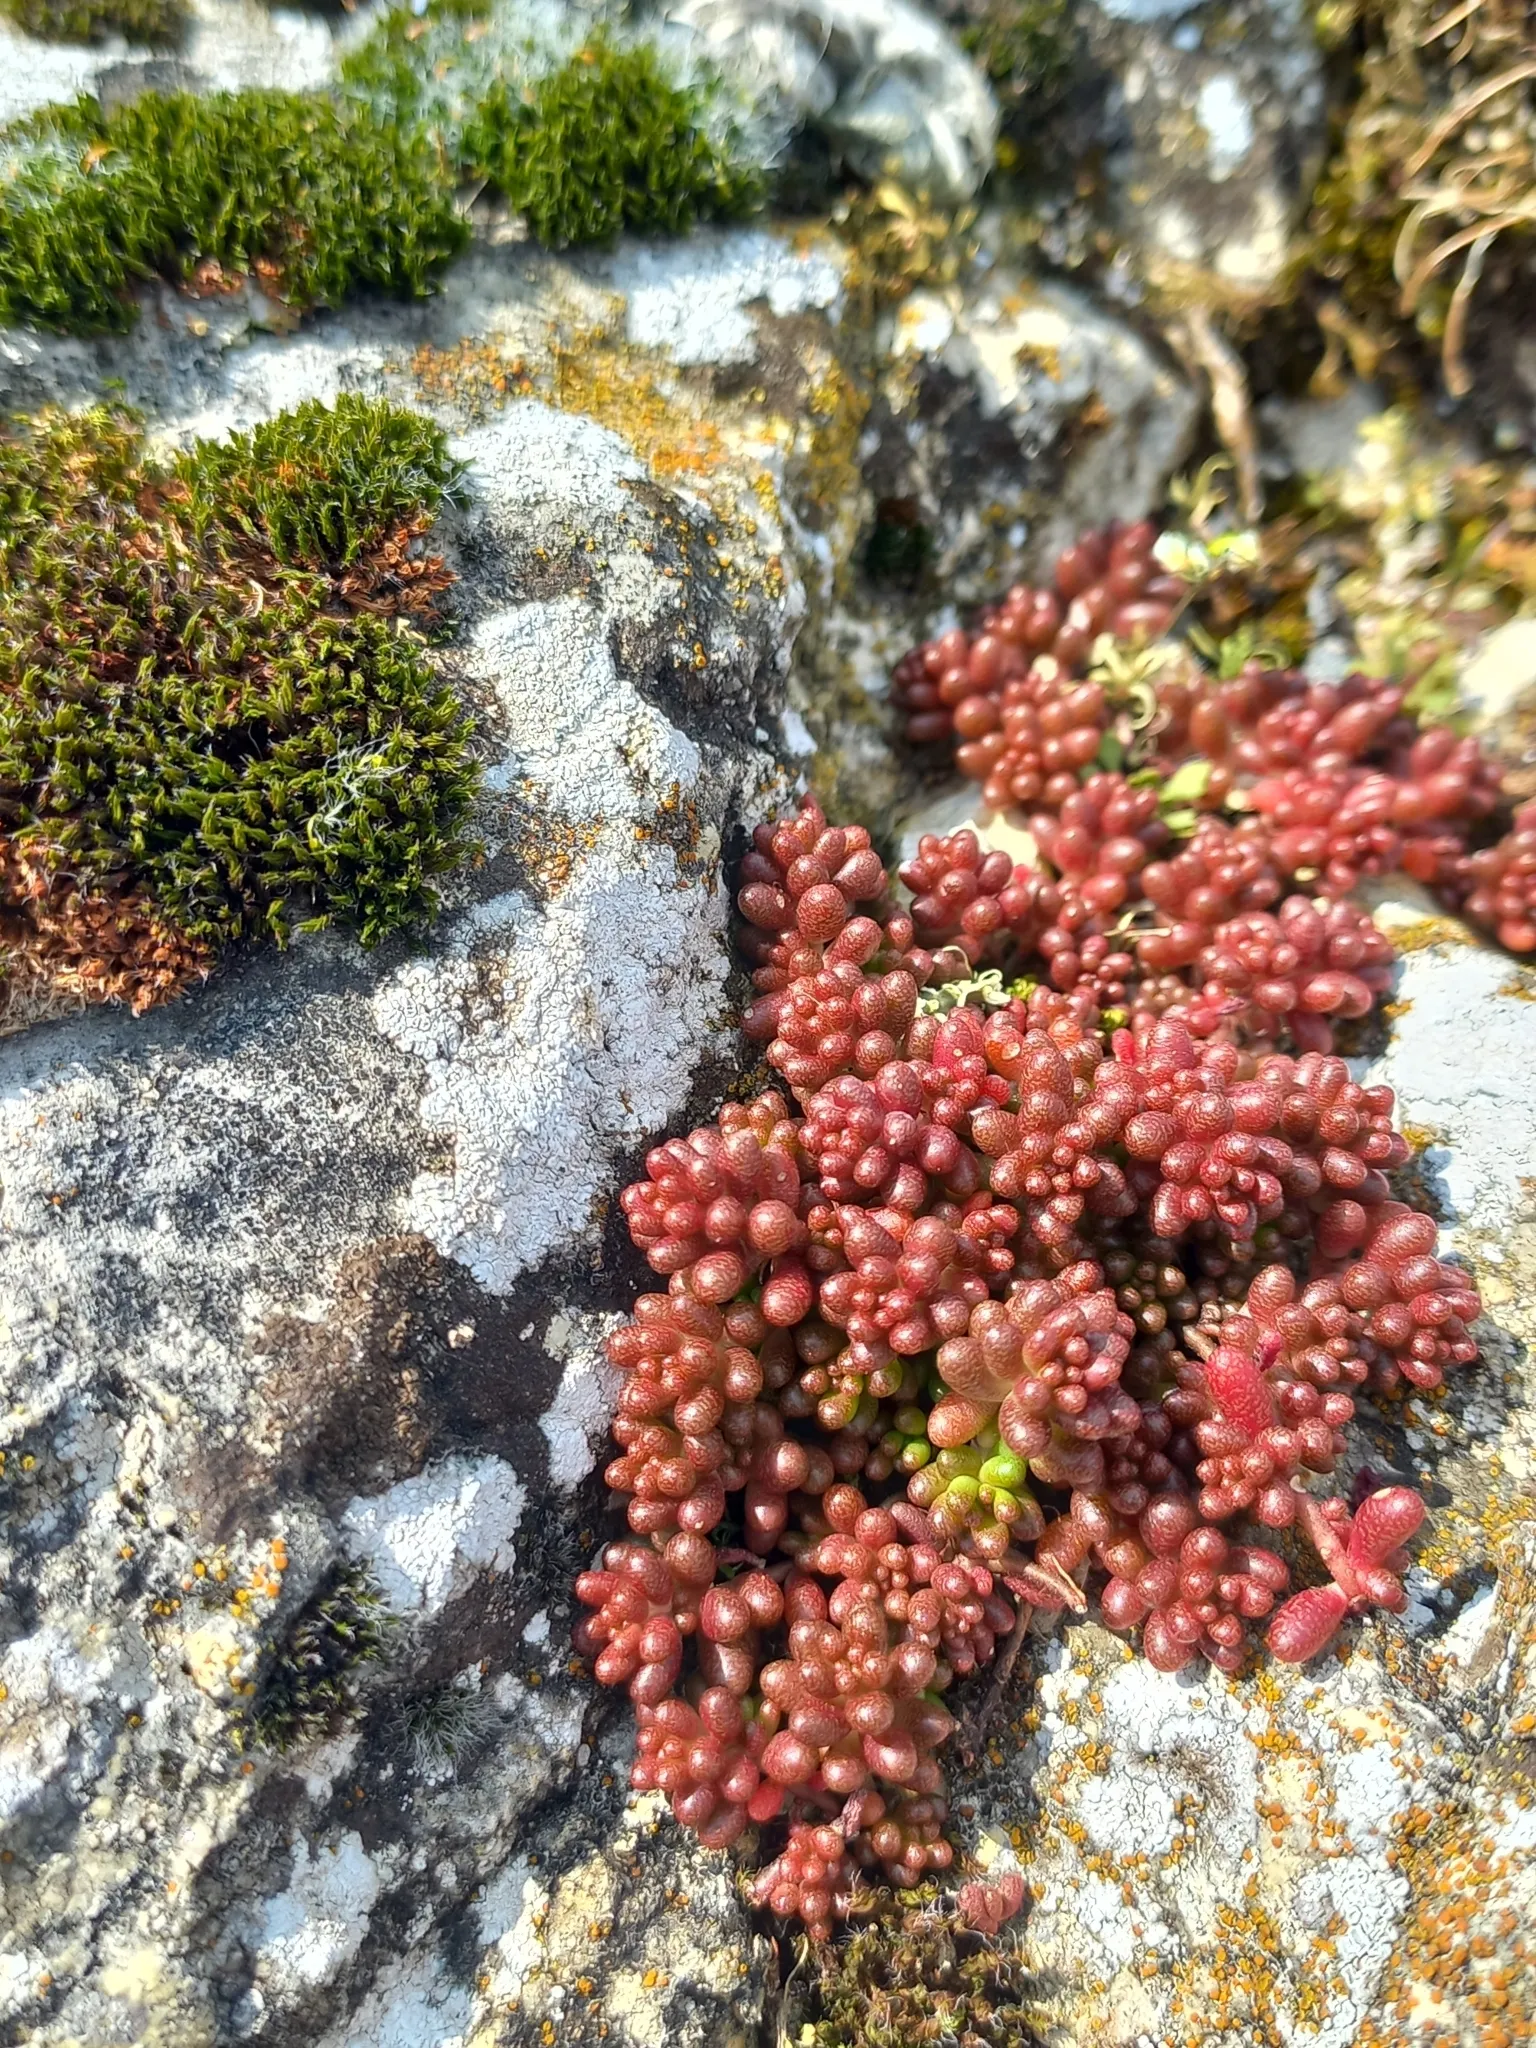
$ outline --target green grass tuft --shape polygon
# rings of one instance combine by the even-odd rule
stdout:
[[[132,423],[120,414],[53,415],[0,441],[0,504],[14,511],[0,554],[0,837],[36,872],[67,874],[82,891],[133,893],[186,940],[207,946],[342,922],[369,945],[435,907],[434,880],[465,855],[462,828],[474,785],[467,721],[401,612],[427,613],[448,572],[413,546],[455,476],[439,432],[425,421],[355,398],[335,408],[312,406],[161,470],[139,458]]]
[[[439,269],[468,239],[430,142],[359,107],[344,109],[322,96],[252,90],[232,95],[150,94],[104,115],[91,100],[45,110],[0,132],[0,321],[30,320],[71,331],[125,331],[137,317],[131,288],[156,273],[183,282],[203,264],[231,274],[254,270],[273,293],[298,306],[337,302],[349,291],[368,286],[404,297],[425,295]]]
[[[170,49],[180,43],[188,20],[183,0],[0,0],[0,9],[21,31],[43,40],[94,44],[118,34],[131,44]]]

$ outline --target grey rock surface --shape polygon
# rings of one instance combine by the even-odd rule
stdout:
[[[1184,372],[1119,315],[1070,285],[1029,275],[984,254],[956,283],[922,285],[880,316],[866,345],[850,353],[857,373],[845,427],[826,436],[832,461],[812,468],[816,551],[805,571],[813,602],[791,681],[791,702],[818,747],[817,786],[866,823],[886,829],[892,809],[913,801],[913,767],[905,749],[893,746],[887,706],[889,671],[910,646],[1022,578],[1046,572],[1057,550],[1085,526],[1152,511],[1191,447],[1200,404]],[[880,549],[891,537],[920,556],[916,573],[889,575],[880,567]]]
[[[1200,403],[1179,368],[1149,345],[1133,327],[1069,284],[1034,278],[1001,263],[953,290],[915,291],[893,315],[880,393],[890,421],[869,468],[889,497],[913,496],[933,529],[935,578],[961,603],[975,603],[1007,586],[1023,570],[1042,573],[1057,551],[1085,527],[1113,516],[1136,519],[1154,507],[1193,443]]]
[[[1030,168],[1048,192],[1054,180],[1060,196],[1046,204],[1044,246],[1057,260],[1073,260],[1104,230],[1114,249],[1114,267],[1130,289],[1150,284],[1171,297],[1238,307],[1260,305],[1279,298],[1327,137],[1324,66],[1308,9],[1298,0],[1233,0],[1193,7],[1178,0],[1085,0],[1074,14],[1077,36],[1070,80],[1055,108],[1027,120],[1020,139]],[[1085,205],[1070,180],[1091,165],[1100,195]]]
[[[600,1502],[590,1477],[613,1398],[600,1337],[644,1279],[608,1209],[646,1144],[711,1112],[735,1066],[723,867],[735,825],[774,808],[799,764],[860,781],[857,745],[818,760],[788,677],[798,634],[865,633],[854,693],[874,757],[886,663],[865,632],[881,605],[858,571],[887,434],[921,451],[941,523],[1017,469],[1075,506],[1070,426],[1098,390],[1126,417],[1105,431],[1119,489],[1155,497],[1185,414],[1140,342],[1078,297],[1008,285],[866,330],[849,318],[840,245],[751,227],[577,260],[483,241],[420,306],[355,305],[280,333],[260,296],[200,302],[152,289],[131,336],[85,343],[12,330],[0,337],[0,403],[19,411],[118,391],[165,443],[242,428],[304,398],[365,389],[436,410],[472,471],[467,505],[445,524],[462,619],[449,660],[487,735],[483,853],[424,940],[365,955],[335,936],[242,958],[195,996],[139,1021],[98,1012],[0,1042],[0,1354],[7,1503],[0,1655],[0,1792],[16,1860],[1,1867],[0,2028],[43,2043],[268,2041],[300,2048],[446,2048],[560,2040],[723,2045],[753,2039],[775,1972],[720,1860],[626,1803],[629,1718],[568,1669],[571,1576],[591,1554]],[[367,1570],[391,1618],[386,1657],[358,1669],[354,1708],[279,1754],[260,1736],[279,1660],[346,1571]],[[923,376],[942,386],[949,412],[920,422]]]
[[[1151,509],[1194,438],[1198,402],[1178,367],[1088,293],[981,259],[861,321],[844,247],[823,232],[747,229],[563,260],[493,231],[421,306],[354,305],[296,328],[258,294],[201,303],[153,290],[132,337],[92,343],[0,333],[0,404],[22,409],[120,390],[167,442],[229,431],[312,395],[381,391],[436,412],[472,469],[468,504],[445,525],[463,618],[449,661],[486,735],[483,852],[428,935],[366,955],[335,936],[233,961],[199,994],[140,1021],[97,1013],[0,1041],[0,1825],[0,2039],[85,2047],[754,2048],[773,2037],[777,1961],[718,1858],[627,1793],[629,1714],[569,1666],[570,1581],[598,1540],[598,1460],[614,1393],[600,1340],[646,1279],[610,1212],[646,1145],[712,1113],[736,1067],[726,873],[739,828],[777,805],[799,771],[885,831],[913,777],[890,747],[884,679],[909,639],[1033,569],[1080,525]],[[1436,1512],[1404,1622],[1375,1623],[1316,1672],[1163,1678],[1096,1627],[1071,1624],[1030,1649],[1039,1683],[960,1800],[962,1833],[984,1862],[1025,1868],[1043,2008],[1062,2048],[1274,2039],[1337,2048],[1396,2043],[1401,2012],[1445,2008],[1468,2041],[1493,2003],[1486,1971],[1442,1968],[1455,1943],[1536,1914],[1528,1743],[1536,1664],[1529,1348],[1536,1334],[1532,978],[1420,902],[1381,904],[1405,951],[1389,1030],[1358,1057],[1399,1091],[1423,1189],[1488,1302],[1484,1362],[1449,1393],[1373,1417],[1363,1456],[1428,1485]],[[1225,16],[1144,5],[1102,15],[1100,49],[1121,51],[1124,218],[1153,260],[1187,260],[1168,222],[1187,210],[1193,274],[1262,296],[1259,222],[1290,218],[1285,151],[1312,133],[1312,61],[1283,10]],[[261,1737],[284,1647],[335,1598],[341,1573],[383,1603],[386,1654],[356,1669],[351,1709],[279,1752]],[[802,11],[806,106],[864,76],[846,134],[885,149],[883,77],[930,163],[974,168],[990,114],[915,127],[914,80],[877,32],[922,38],[893,7],[845,11],[866,39],[827,83],[830,11]],[[895,589],[870,574],[870,539],[898,516],[928,535],[926,580]],[[1211,139],[1142,202],[1178,109]],[[314,18],[226,14],[309,53]],[[1292,134],[1262,64],[1289,50]],[[1525,657],[1503,642],[1484,706]],[[58,97],[60,69],[16,89]],[[203,44],[186,61],[224,83]]]
[[[991,167],[998,129],[997,107],[986,81],[941,23],[911,0],[669,0],[666,19],[694,32],[709,57],[774,121],[786,131],[809,127],[823,138],[836,161],[869,180],[892,176],[909,189],[950,205],[974,196]]]
[[[784,789],[772,748],[801,598],[768,493],[738,522],[685,483],[664,487],[612,427],[533,397],[512,397],[453,443],[470,468],[468,504],[445,535],[462,582],[455,668],[488,736],[481,854],[426,939],[365,954],[335,938],[245,958],[193,997],[142,1021],[104,1013],[15,1036],[0,1049],[0,1353],[7,1502],[0,1629],[0,1797],[7,1833],[0,2029],[41,2042],[524,2042],[554,2013],[567,2040],[724,2042],[748,2027],[771,1981],[726,1873],[622,1813],[629,1732],[568,1668],[569,1578],[592,1549],[587,1480],[612,1398],[599,1340],[635,1280],[606,1219],[613,1188],[654,1135],[718,1096],[732,1051],[722,863],[728,831]],[[244,422],[308,396],[389,385],[382,329],[337,324],[235,351],[151,318],[116,351],[12,349],[18,396],[77,395],[112,363],[167,436]],[[368,1571],[391,1619],[388,1658],[360,1671],[356,1709],[332,1735],[275,1755],[260,1734],[274,1661],[343,1565]],[[547,1954],[540,1897],[618,1929]],[[710,1901],[711,1943],[691,1949],[663,1901],[692,1887]]]
[[[131,46],[118,36],[93,45],[40,41],[0,21],[0,123],[8,122],[47,104],[94,92],[119,100],[131,97],[136,88],[226,90],[265,86],[301,91],[322,85],[335,71],[337,32],[323,14],[300,8],[266,7],[257,0],[188,0],[189,27],[181,48],[173,54]],[[341,33],[356,33],[356,24],[347,24]]]
[[[1457,681],[1471,726],[1501,761],[1510,790],[1524,799],[1536,794],[1536,618],[1524,617],[1511,620],[1487,636],[1473,651]]]

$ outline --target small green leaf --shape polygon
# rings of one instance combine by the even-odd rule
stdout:
[[[1209,786],[1213,765],[1207,760],[1197,757],[1180,765],[1161,784],[1159,800],[1160,806],[1189,804],[1204,796]]]

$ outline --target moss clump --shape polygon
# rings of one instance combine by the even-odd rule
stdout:
[[[351,290],[367,287],[418,297],[468,236],[429,142],[359,107],[345,109],[322,97],[271,91],[210,95],[148,94],[105,115],[90,99],[45,110],[0,132],[0,321],[29,320],[75,332],[127,330],[136,316],[130,288],[157,273],[179,282],[253,272],[270,292],[298,306],[335,302]]]
[[[402,522],[434,513],[461,480],[438,428],[418,414],[360,397],[342,396],[333,407],[312,400],[225,443],[202,442],[176,465],[197,530],[204,534],[214,523],[240,530],[286,565],[336,572],[353,565]]]
[[[509,49],[501,36],[492,34],[495,0],[429,0],[426,6],[397,5],[381,18],[367,37],[343,59],[340,75],[343,92],[351,100],[404,125],[423,127],[432,135],[448,160],[459,161],[459,140],[481,97],[508,64],[519,81],[524,78],[532,49],[527,36],[518,37]]]
[[[797,2036],[809,2048],[1013,2048],[1026,2048],[1037,2039],[1027,2002],[1028,1981],[1017,1951],[973,1931],[958,1915],[940,1910],[933,1886],[916,1893],[879,1893],[874,1919],[845,1944],[818,1949],[811,1999],[816,2016]]]
[[[621,41],[600,29],[578,45],[536,41],[514,17],[460,0],[440,0],[425,15],[396,8],[342,67],[343,91],[398,121],[422,124],[457,175],[495,185],[540,241],[555,247],[611,241],[621,231],[681,233],[699,219],[739,217],[762,202],[763,174],[748,161],[713,82],[676,77],[653,45]]]
[[[652,49],[644,45],[623,49],[599,35],[534,88],[530,103],[511,93],[503,82],[491,90],[465,135],[465,148],[473,165],[496,184],[538,239],[553,247],[611,241],[621,230],[679,233],[703,218],[737,218],[761,202],[763,182],[752,168],[739,164],[706,132],[699,93],[669,81]]]
[[[185,31],[187,16],[183,0],[3,0],[3,13],[23,32],[44,40],[94,44],[118,34],[129,43],[163,48],[178,45]]]
[[[0,1000],[35,1004],[37,983],[83,1000],[121,997],[140,1009],[195,977],[228,941],[344,923],[367,945],[433,909],[434,879],[464,855],[462,827],[474,784],[467,723],[409,621],[430,623],[448,572],[416,544],[455,476],[435,427],[376,402],[353,397],[332,408],[308,405],[258,431],[160,468],[143,458],[132,422],[121,414],[47,415],[0,438],[0,512],[9,512],[0,572]]]
[[[916,502],[909,499],[882,500],[877,506],[875,521],[867,542],[864,559],[865,572],[871,581],[907,589],[916,588],[921,582],[932,555],[933,538],[931,528],[922,521]]]
[[[106,113],[91,99],[45,109],[0,131],[0,323],[27,320],[73,332],[125,331],[135,321],[134,287],[156,275],[211,290],[252,273],[269,293],[298,307],[335,302],[358,288],[419,297],[469,235],[454,198],[460,181],[494,184],[550,245],[609,241],[623,229],[679,233],[701,218],[738,216],[760,203],[764,185],[712,80],[674,75],[655,47],[598,32],[585,42],[536,45],[517,15],[441,0],[425,15],[397,8],[344,64],[339,93],[148,94]]]
[[[355,1708],[362,1668],[386,1654],[390,1627],[378,1584],[366,1568],[343,1563],[332,1568],[296,1618],[280,1646],[249,1713],[251,1732],[263,1747],[280,1753],[330,1734]]]

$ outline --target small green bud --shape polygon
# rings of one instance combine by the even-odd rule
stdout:
[[[982,1485],[1015,1492],[1027,1483],[1028,1471],[1026,1462],[1007,1449],[996,1452],[983,1465],[979,1475]]]

